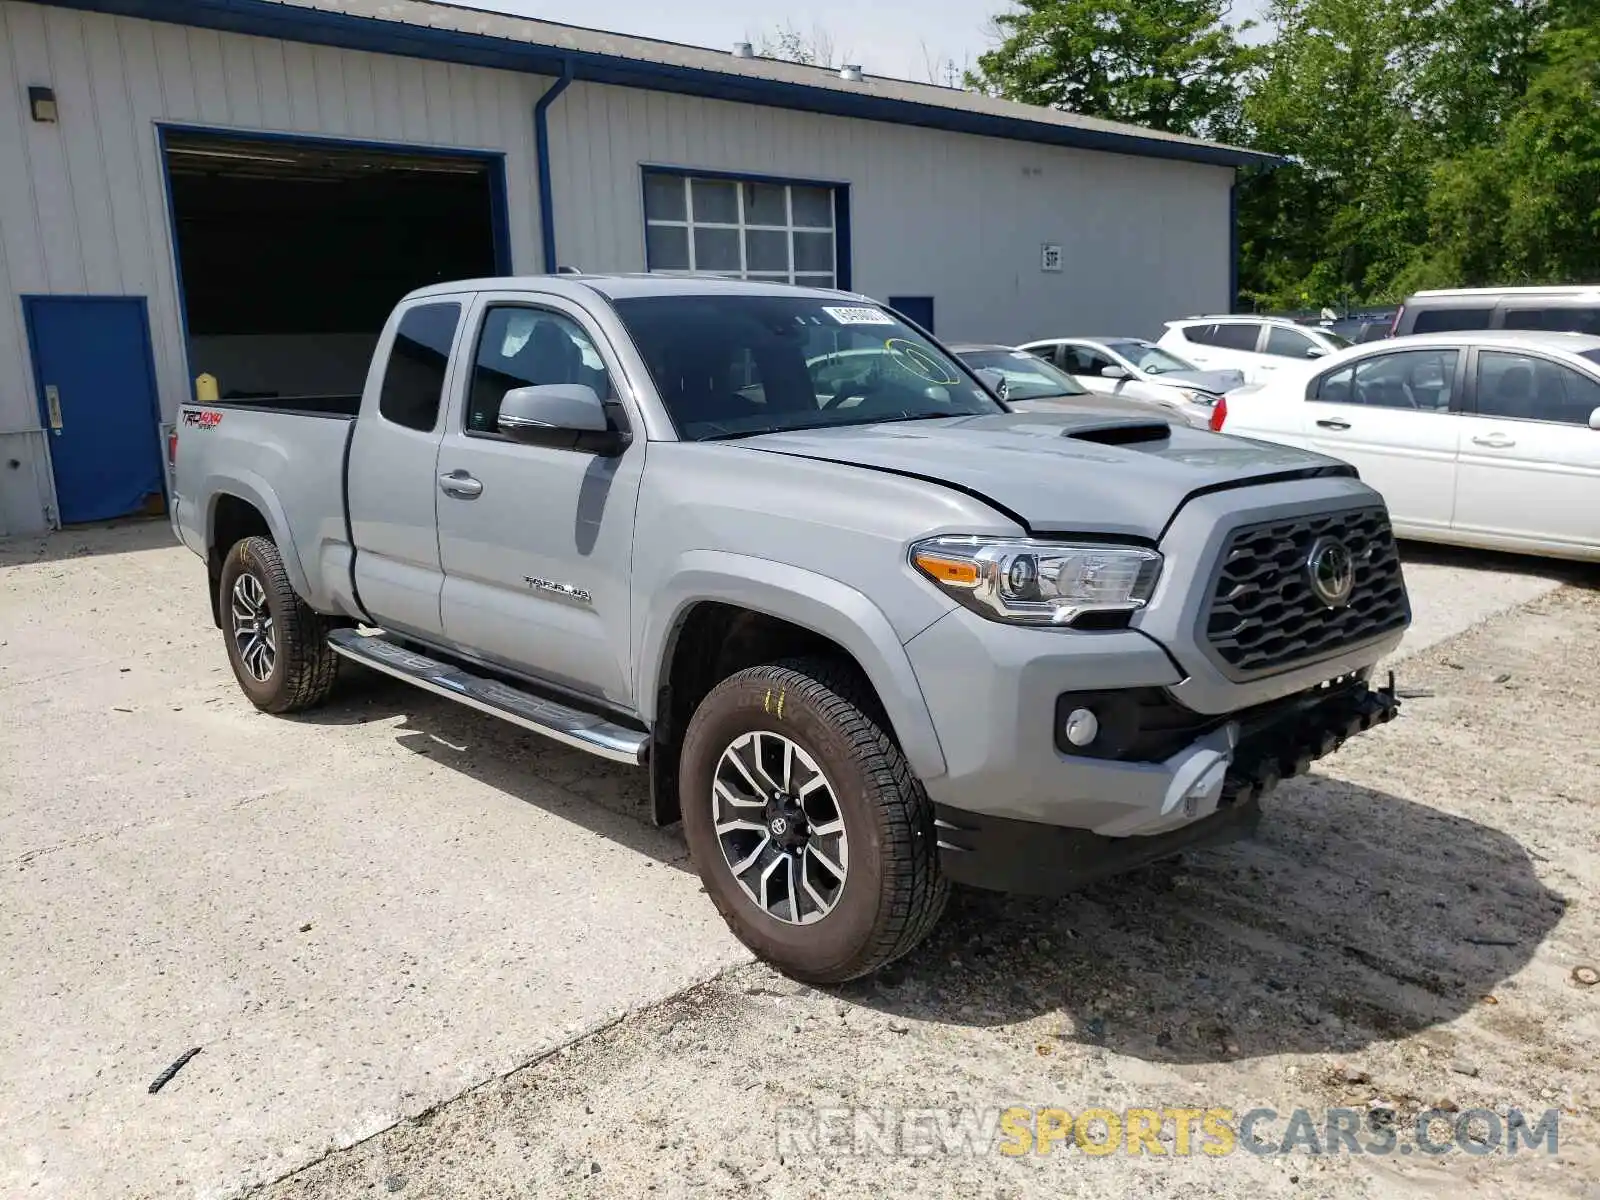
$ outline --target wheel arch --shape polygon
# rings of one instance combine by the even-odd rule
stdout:
[[[220,628],[221,622],[217,590],[224,558],[238,541],[250,536],[265,536],[278,547],[281,560],[295,590],[302,597],[308,595],[308,581],[291,538],[286,517],[268,489],[244,478],[217,482],[210,487],[205,524],[205,541],[213,620]]]
[[[678,818],[677,748],[694,707],[723,677],[757,663],[810,654],[841,657],[859,671],[871,690],[892,733],[915,774],[924,781],[945,774],[946,766],[933,723],[908,656],[887,617],[864,594],[839,582],[805,570],[747,556],[705,551],[688,554],[666,588],[657,594],[641,638],[635,694],[654,735],[651,753],[652,788],[656,822],[664,825]]]

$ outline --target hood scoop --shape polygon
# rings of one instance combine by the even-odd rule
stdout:
[[[1161,420],[1109,419],[1103,421],[1080,424],[1063,430],[1061,436],[1069,439],[1107,445],[1131,445],[1170,439],[1171,427],[1168,422]]]

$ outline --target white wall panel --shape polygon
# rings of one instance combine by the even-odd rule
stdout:
[[[849,183],[854,288],[876,296],[933,295],[939,333],[952,339],[1012,341],[1064,333],[1157,334],[1164,319],[1226,307],[1229,301],[1229,169],[1075,150],[581,83],[571,86],[550,110],[555,215],[560,262],[594,271],[637,271],[645,267],[640,172],[643,164]],[[1044,243],[1062,244],[1068,268],[1058,275],[1040,271]]]
[[[0,0],[0,303],[0,522],[0,532],[39,529],[50,497],[35,398],[19,297],[26,293],[143,295],[149,300],[156,369],[164,420],[189,393],[163,175],[155,132],[158,122],[504,152],[512,262],[520,270],[538,270],[537,194],[531,112],[549,79],[374,55]],[[32,122],[26,112],[26,87],[45,84],[56,90],[61,119],[55,125]]]
[[[572,85],[550,110],[556,230],[561,262],[593,271],[644,269],[641,165],[650,164],[850,184],[853,285],[871,295],[933,295],[939,332],[950,338],[1014,340],[1055,333],[1155,333],[1163,319],[1228,303],[1228,169],[1072,150],[581,83]],[[189,391],[157,129],[158,122],[504,152],[512,260],[519,270],[540,270],[532,108],[551,80],[505,72],[332,49],[0,0],[0,298],[0,465],[20,454],[24,465],[0,478],[0,529],[36,529],[50,492],[18,296],[30,292],[130,294],[149,298],[160,401],[167,420]],[[55,126],[29,121],[24,94],[29,83],[55,87],[61,116]],[[1039,271],[1039,251],[1045,241],[1063,244],[1068,268],[1059,275]]]

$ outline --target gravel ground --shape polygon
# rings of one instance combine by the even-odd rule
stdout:
[[[326,1200],[385,1192],[417,1197],[765,1195],[1103,1196],[1107,1195],[1596,1197],[1600,991],[1583,968],[1600,966],[1600,742],[1600,593],[1568,586],[1418,655],[1405,666],[1404,687],[1416,693],[1398,722],[1361,739],[1275,794],[1259,840],[1151,869],[1057,902],[961,892],[931,943],[876,978],[829,992],[800,987],[755,964],[741,967],[293,1175],[260,1193],[264,1200]],[[1326,1108],[1387,1109],[1405,1146],[1421,1110],[1559,1111],[1559,1153],[1469,1145],[1444,1155],[1177,1155],[1174,1129],[1163,1130],[1163,1154],[1094,1156],[1059,1144],[1050,1154],[893,1153],[854,1138],[852,1116],[832,1143],[816,1133],[817,1109],[854,1108],[904,1121],[904,1109],[983,1112],[1014,1104],[1084,1108],[1308,1108],[1320,1130]],[[1263,1127],[1273,1140],[1288,1132],[1286,1119]]]
[[[1523,560],[1406,548],[1416,615],[1402,682],[1432,694],[1277,797],[1262,840],[1049,902],[962,893],[931,944],[880,978],[829,993],[801,989],[748,962],[698,890],[677,834],[643,824],[644,780],[395,683],[356,677],[327,709],[290,721],[255,714],[229,677],[193,558],[157,523],[0,545],[0,1196],[60,1197],[398,1194],[445,1197],[756,1193],[1104,1194],[1177,1187],[1244,1198],[1282,1191],[1393,1195],[1406,1189],[1582,1195],[1577,1180],[1596,1178],[1591,1077],[1600,989],[1572,982],[1572,969],[1600,959],[1594,913],[1598,601],[1580,585],[1551,595],[1557,580],[1596,576]],[[1439,1099],[1466,1107],[1562,1108],[1561,1153],[1385,1159],[1052,1155],[850,1155],[801,1137],[825,1105],[989,1110],[1014,1102],[1064,1107],[1394,1105],[1399,1120]],[[180,1051],[205,1046],[156,1097],[146,1086]],[[793,1135],[779,1160],[778,1121]]]

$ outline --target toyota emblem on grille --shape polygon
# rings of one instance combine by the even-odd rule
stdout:
[[[1354,560],[1347,546],[1337,538],[1323,537],[1314,543],[1306,561],[1306,567],[1311,589],[1327,608],[1337,608],[1348,604],[1354,587]]]

